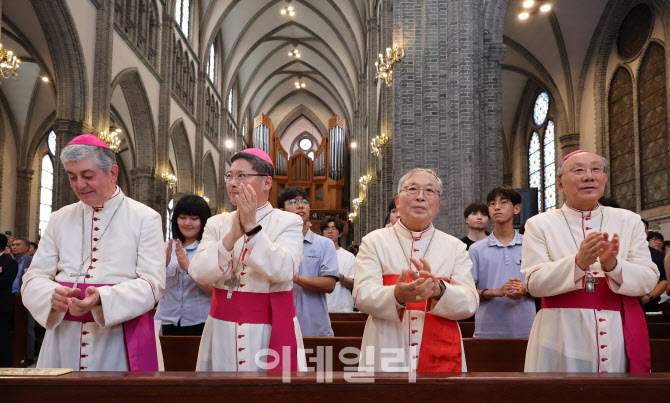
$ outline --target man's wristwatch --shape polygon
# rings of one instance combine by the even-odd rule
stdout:
[[[260,224],[258,225],[252,229],[250,231],[246,232],[246,236],[249,237],[250,237],[258,233],[262,228],[262,226]]]
[[[650,302],[653,301],[654,301],[654,297],[649,293],[648,293],[645,295],[649,298]]]
[[[446,286],[442,280],[439,280],[440,293],[437,296],[431,297],[437,301],[441,300],[440,299],[443,295],[446,289]]]

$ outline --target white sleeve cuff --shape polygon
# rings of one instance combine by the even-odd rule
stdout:
[[[608,277],[619,285],[623,283],[623,279],[622,266],[623,266],[620,260],[617,257],[617,262],[615,267],[612,271],[608,272],[604,272]]]

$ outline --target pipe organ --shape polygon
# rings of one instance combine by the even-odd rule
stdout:
[[[342,210],[343,190],[345,185],[346,149],[346,127],[344,119],[336,115],[329,119],[328,126],[328,132],[323,134],[322,140],[314,154],[313,160],[301,151],[291,157],[284,148],[279,137],[274,134],[274,128],[270,119],[265,115],[261,114],[254,119],[254,147],[264,150],[271,156],[275,165],[275,176],[270,196],[270,200],[275,206],[277,194],[286,187],[297,186],[304,187],[310,198],[313,219],[318,221],[327,215],[335,215],[346,223],[348,219],[346,210]]]

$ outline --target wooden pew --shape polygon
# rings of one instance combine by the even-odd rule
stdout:
[[[670,339],[670,323],[647,323],[650,339]],[[475,328],[474,322],[458,322],[461,329],[461,333],[463,338],[469,338],[473,337],[474,332]],[[350,336],[356,336],[354,333]]]
[[[368,316],[369,315],[358,312],[353,312],[351,313],[331,313],[329,314],[331,322],[340,321],[366,321]]]
[[[366,322],[364,321],[335,321],[330,323],[335,337],[362,337],[364,330]]]
[[[471,372],[523,372],[527,339],[480,339],[464,338],[463,341],[468,369]],[[346,354],[340,353],[346,348],[352,348],[360,349],[362,338],[358,337],[334,337],[330,338],[306,337],[303,340],[306,351],[308,368],[316,368],[320,358],[327,354],[332,357],[332,371],[342,371],[347,367],[356,366],[351,363],[346,365],[339,359],[341,354],[348,359],[354,359],[356,354]],[[162,336],[161,341],[166,371],[191,371],[195,369],[200,338],[196,336]],[[670,343],[669,339],[650,339],[652,362],[652,372],[670,372]]]

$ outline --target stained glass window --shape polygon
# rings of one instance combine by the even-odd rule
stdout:
[[[184,35],[188,38],[189,36],[189,29],[190,7],[190,0],[176,0],[175,11],[175,19],[177,23],[180,27]]]
[[[232,116],[233,112],[233,90],[231,89],[228,96],[228,111]]]
[[[53,155],[55,155],[56,147],[56,135],[54,131],[51,131],[48,136],[47,141],[48,152],[44,154],[41,162],[40,191],[39,220],[38,228],[40,237],[43,235],[51,215],[53,202],[53,188],[54,178]]]
[[[207,74],[213,84],[215,81],[215,51],[214,44],[212,44],[210,48],[208,59],[207,69]]]
[[[555,123],[547,118],[549,110],[549,96],[545,91],[538,95],[535,102],[532,119],[535,124],[538,128],[534,131],[531,137],[528,151],[529,163],[529,187],[538,189],[538,210],[543,211],[551,210],[556,208],[556,188],[555,184],[556,176],[555,149]]]
[[[171,227],[172,223],[172,214],[174,206],[174,200],[170,199],[167,210],[166,219],[166,230],[165,241],[168,242],[172,237],[172,231]]]
[[[533,112],[533,118],[536,126],[541,126],[545,121],[548,113],[549,107],[549,95],[545,92],[541,92],[543,93],[539,94],[536,100]]]
[[[48,136],[47,145],[48,145],[48,149],[51,154],[51,155],[55,155],[56,151],[56,135],[54,131],[51,131]]]

